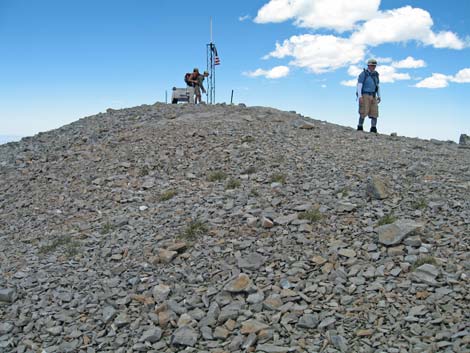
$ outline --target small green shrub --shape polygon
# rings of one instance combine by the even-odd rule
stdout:
[[[419,199],[414,201],[411,205],[413,209],[417,210],[419,209],[423,209],[427,207],[427,205],[428,205],[426,200],[422,198]]]
[[[177,191],[172,189],[169,189],[161,194],[159,198],[159,201],[165,201],[169,200],[175,196],[177,195]]]
[[[271,177],[270,182],[273,183],[275,182],[283,184],[286,182],[286,178],[285,175],[281,174],[273,174]]]
[[[50,244],[42,246],[39,248],[38,252],[43,255],[53,252],[59,249],[59,248],[63,248],[66,255],[69,257],[75,256],[78,252],[80,245],[78,241],[73,240],[71,236],[67,235],[56,238]]]
[[[259,190],[257,190],[253,188],[250,190],[250,194],[249,195],[253,197],[258,197],[260,195],[258,191]]]
[[[256,173],[256,168],[253,166],[251,166],[249,167],[243,171],[242,172],[241,174],[252,174]]]
[[[213,182],[221,181],[227,178],[227,174],[225,172],[221,171],[214,171],[209,174],[207,178],[208,181]]]
[[[313,223],[320,221],[322,219],[322,215],[320,211],[318,211],[320,210],[315,208],[304,212],[299,213],[298,218],[302,220],[307,220]]]
[[[388,214],[383,217],[378,221],[377,225],[380,226],[394,223],[397,219],[393,214]]]
[[[180,238],[187,240],[193,240],[197,237],[202,235],[208,232],[208,228],[205,223],[200,220],[196,219],[196,220],[191,221],[182,233],[180,233]]]
[[[113,230],[113,226],[108,222],[104,224],[104,225],[100,231],[100,232],[102,235],[107,234]]]
[[[256,141],[254,140],[256,139],[252,136],[251,136],[247,135],[249,136],[244,136],[241,141],[242,143],[246,143],[244,142],[248,143]]]
[[[227,182],[226,189],[235,189],[239,187],[240,187],[241,184],[239,180],[237,179],[232,178]]]
[[[425,264],[437,265],[437,262],[435,258],[431,256],[426,256],[419,258],[413,265],[413,270]]]

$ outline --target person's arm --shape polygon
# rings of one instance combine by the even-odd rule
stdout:
[[[362,96],[362,91],[363,83],[358,82],[357,85],[357,91],[356,93],[357,97],[361,98]]]
[[[379,104],[381,100],[381,98],[380,85],[378,85],[377,88],[377,100]]]

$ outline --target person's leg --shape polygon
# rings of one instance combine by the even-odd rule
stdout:
[[[376,129],[377,123],[377,118],[373,117],[370,117],[371,121],[371,127],[370,132],[377,133],[377,127]]]
[[[370,116],[371,122],[371,127],[370,132],[377,133],[377,119],[379,114],[378,109],[378,105],[376,96],[371,99],[371,104],[369,118]]]
[[[363,131],[363,126],[365,118],[360,116],[359,119],[357,129],[359,131]]]
[[[369,101],[368,100],[369,96],[365,95],[359,100],[359,118],[357,130],[359,131],[363,131],[363,126],[365,118],[368,114]]]

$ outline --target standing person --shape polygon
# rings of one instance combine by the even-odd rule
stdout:
[[[363,131],[363,126],[366,115],[371,119],[371,125],[370,132],[377,133],[377,119],[379,115],[378,112],[378,104],[381,100],[380,96],[379,81],[379,73],[375,70],[378,62],[374,59],[369,59],[367,63],[367,69],[364,69],[358,77],[357,90],[356,94],[359,98],[359,120],[357,128],[358,131]]]
[[[209,76],[209,75],[208,71],[204,71],[203,75],[199,74],[197,78],[197,83],[195,86],[195,93],[196,97],[195,101],[196,105],[198,102],[201,103],[201,89],[203,93],[206,93],[206,91],[203,85],[203,82],[205,78]]]

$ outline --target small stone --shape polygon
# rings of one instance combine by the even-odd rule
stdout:
[[[153,296],[153,297],[157,303],[161,303],[165,301],[168,297],[169,293],[170,295],[171,290],[170,286],[163,284],[159,284],[154,287],[152,292]]]
[[[393,223],[377,227],[376,230],[379,236],[379,242],[384,245],[389,246],[396,245],[400,243],[403,239],[414,232],[418,229],[422,227],[422,225],[411,220],[399,220]]]
[[[350,212],[356,209],[357,207],[357,205],[349,202],[343,201],[339,201],[337,206],[338,212]]]
[[[126,313],[122,313],[118,315],[114,321],[114,323],[118,329],[119,328],[127,325],[130,323],[128,315]]]
[[[372,198],[381,200],[387,198],[388,196],[388,189],[384,181],[378,177],[376,176],[375,176],[370,178],[367,184],[366,191],[367,195]]]
[[[348,347],[346,339],[342,336],[338,335],[332,335],[330,338],[331,341],[334,347],[338,349],[342,352],[348,352]]]
[[[263,228],[272,228],[274,225],[274,221],[272,219],[265,217],[263,217],[261,223]]]
[[[356,257],[356,252],[352,249],[340,249],[338,252],[338,254],[345,257],[352,258]]]
[[[171,339],[171,343],[172,345],[189,346],[193,347],[197,342],[198,340],[198,336],[197,332],[193,329],[189,327],[184,326],[177,329],[174,332]]]
[[[11,303],[13,302],[16,296],[16,291],[12,288],[0,288],[0,302],[4,302]]]
[[[149,329],[143,332],[143,333],[139,341],[142,342],[147,342],[154,343],[160,340],[162,335],[162,330],[158,327],[154,327],[156,328]]]
[[[411,275],[411,278],[413,281],[425,283],[431,285],[437,285],[436,277],[437,277],[439,273],[438,269],[434,266],[430,264],[424,264],[416,269]]]
[[[103,322],[106,323],[111,322],[109,321],[113,320],[117,313],[117,311],[111,306],[105,306],[103,310]]]
[[[298,324],[298,326],[302,328],[311,329],[318,327],[319,321],[318,315],[314,314],[305,314],[299,319]]]
[[[251,304],[255,304],[260,303],[264,300],[265,297],[263,292],[262,291],[258,291],[258,292],[250,294],[247,298],[247,302]]]
[[[464,146],[470,146],[470,135],[465,134],[461,134],[459,140],[459,145]]]
[[[171,251],[164,249],[159,249],[158,252],[158,257],[161,262],[167,264],[171,262],[177,255],[178,253],[175,251]]]
[[[253,253],[241,258],[238,259],[238,267],[242,269],[257,270],[265,263],[266,259],[266,258],[257,253]]]
[[[59,336],[62,332],[63,329],[62,326],[55,326],[46,329],[47,332],[54,336]]]
[[[215,328],[213,335],[214,338],[218,339],[222,339],[224,340],[229,336],[230,332],[225,328],[221,326],[219,326]]]
[[[425,315],[428,311],[425,305],[418,305],[420,306],[415,306],[411,308],[408,314],[408,316],[421,316]]]
[[[7,334],[13,330],[14,326],[13,324],[6,322],[2,323],[0,323],[0,335],[4,335]]]
[[[356,332],[356,336],[361,337],[365,337],[372,336],[374,332],[374,330],[372,329],[361,329],[357,331]]]
[[[319,325],[318,326],[319,329],[325,328],[335,323],[336,321],[337,320],[333,317],[328,317],[324,319],[323,319]]]
[[[274,344],[258,344],[256,347],[257,352],[274,353],[286,353],[290,351],[289,347],[285,347],[273,345]]]
[[[257,333],[262,330],[267,329],[269,326],[256,320],[252,319],[251,319],[242,323],[242,327],[241,327],[240,331],[242,334],[246,334]]]
[[[321,256],[315,256],[313,257],[309,260],[317,265],[322,265],[327,262],[327,259],[326,259]]]
[[[387,251],[388,255],[393,257],[394,256],[402,256],[404,253],[404,246],[400,245],[400,246],[391,247],[387,249]]]
[[[225,290],[226,290],[231,293],[236,293],[245,292],[249,291],[252,287],[252,282],[248,275],[241,273],[233,280],[226,285]]]

